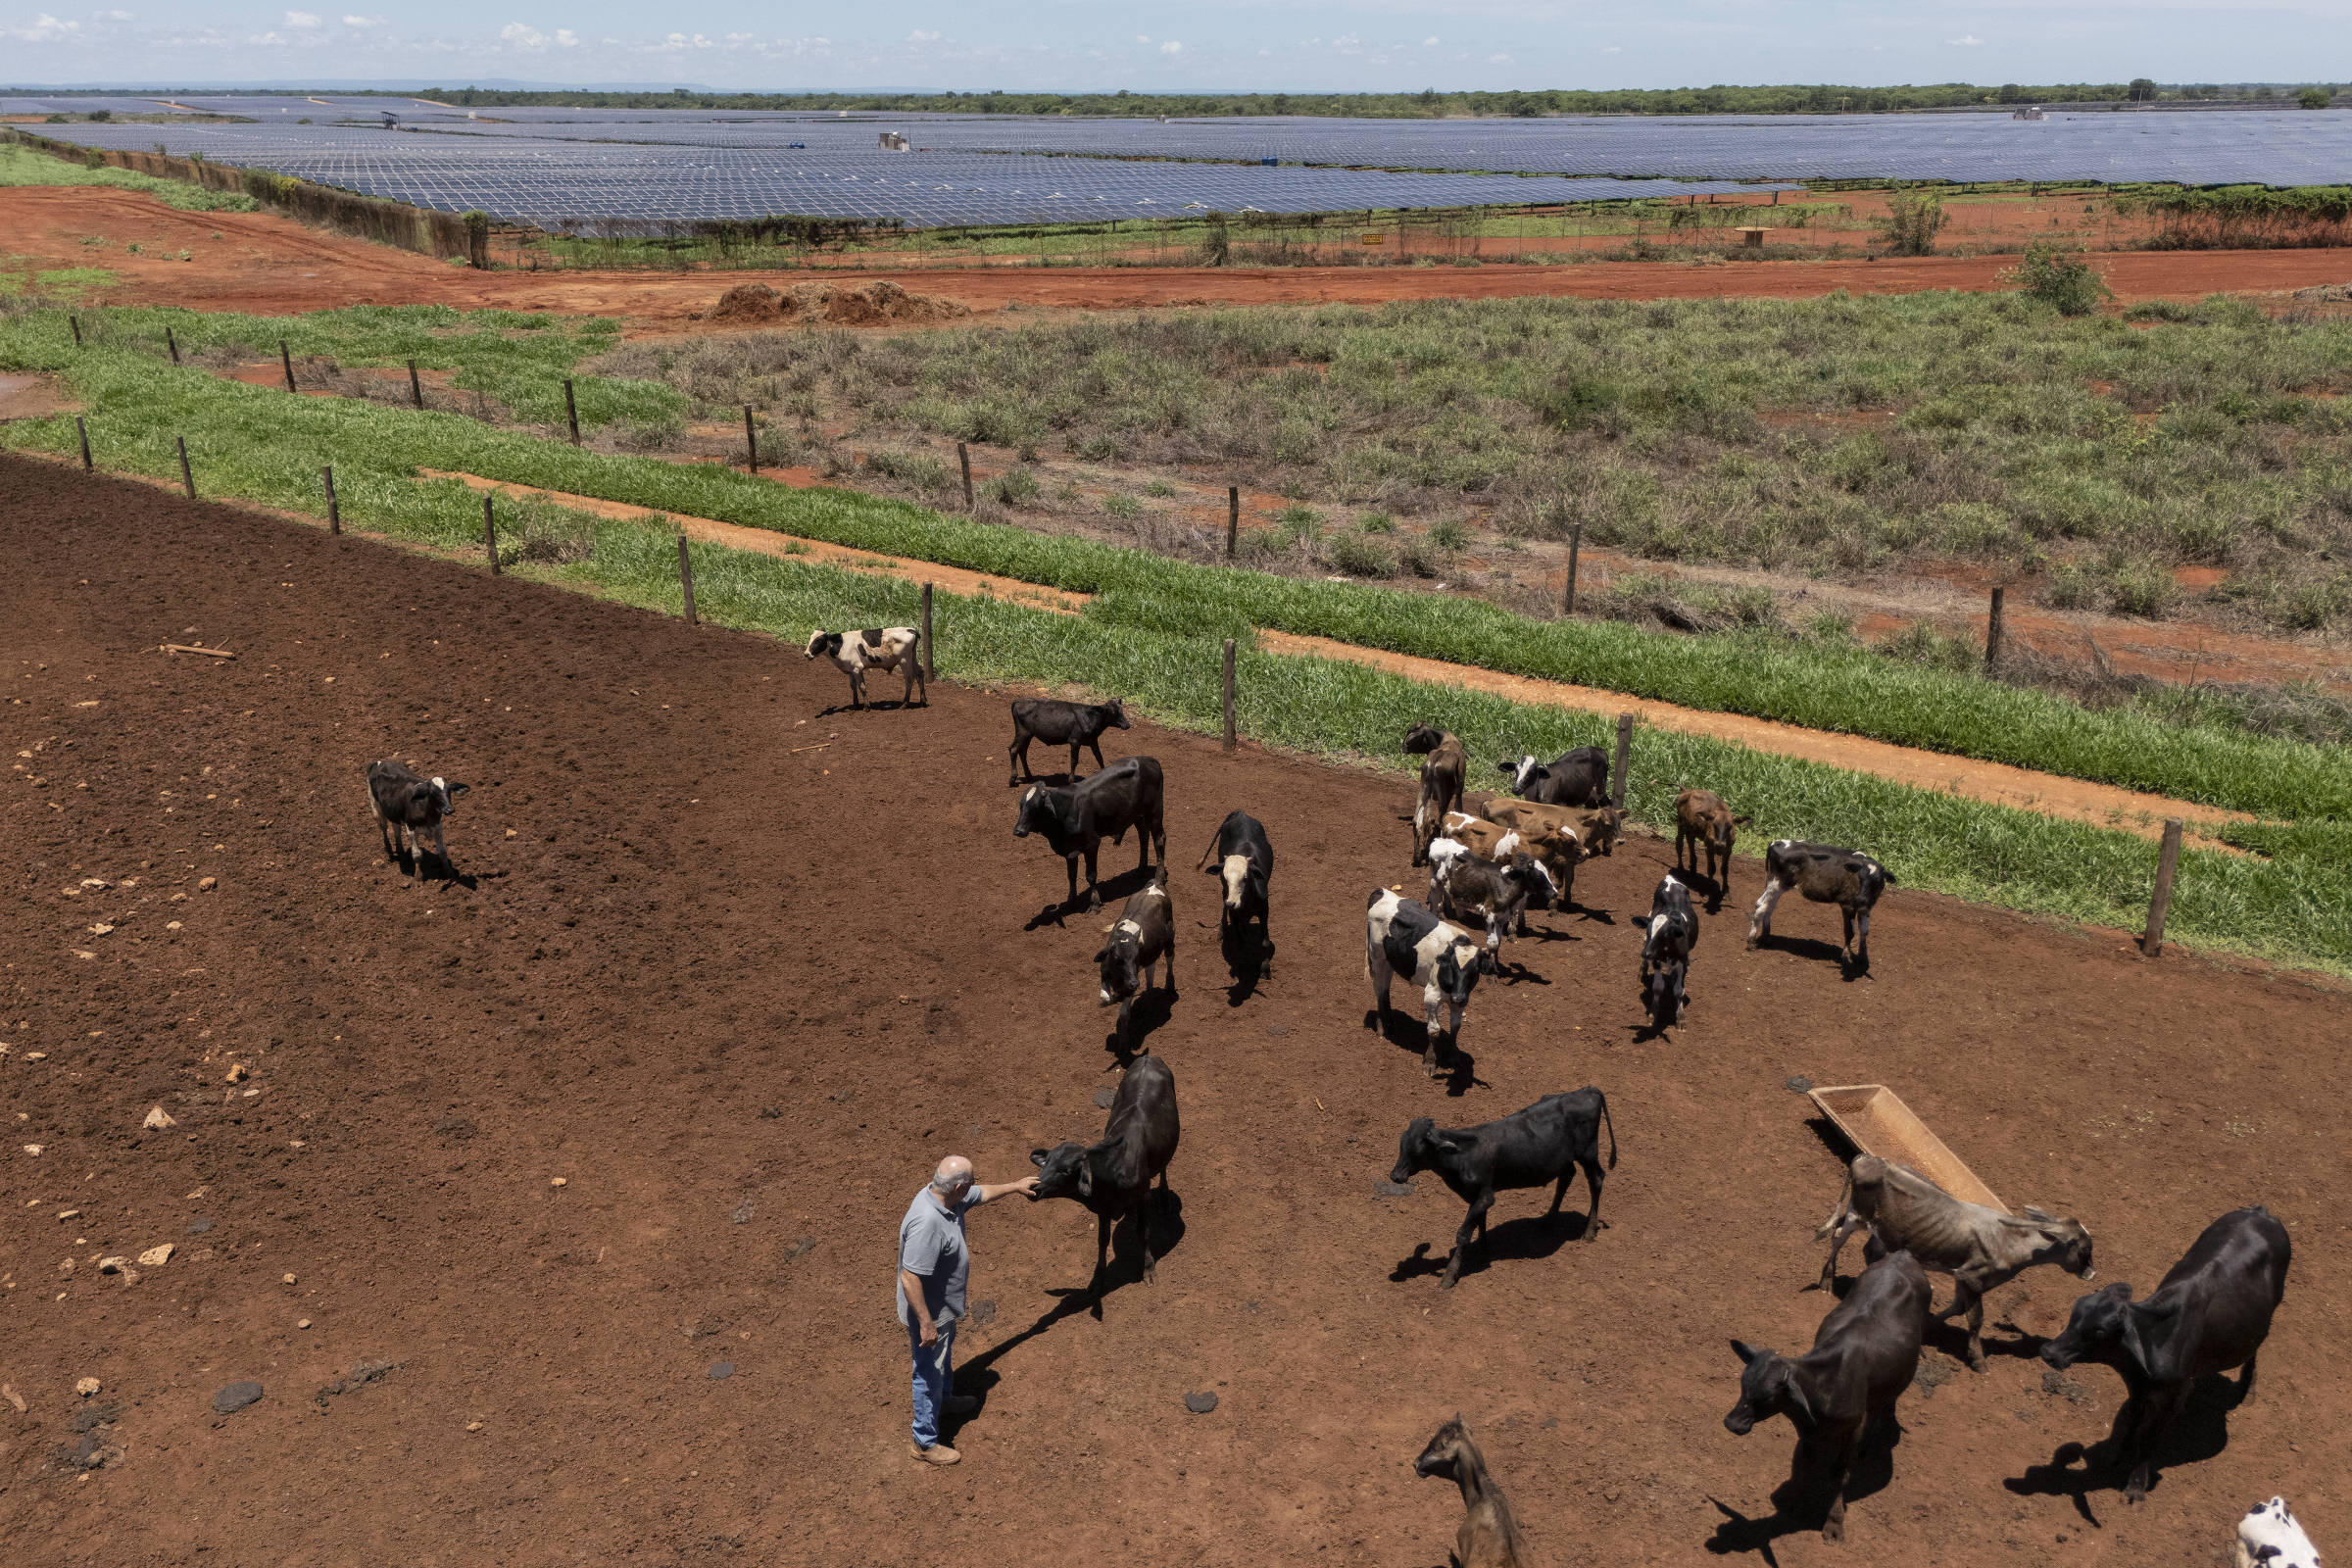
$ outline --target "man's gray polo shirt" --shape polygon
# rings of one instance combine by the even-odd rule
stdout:
[[[898,1267],[923,1278],[925,1304],[934,1324],[945,1330],[964,1313],[969,1255],[962,1216],[979,1201],[970,1192],[951,1209],[942,1203],[927,1184],[914,1198],[901,1225]],[[901,1282],[894,1291],[898,1316],[903,1324],[912,1327],[914,1319]]]

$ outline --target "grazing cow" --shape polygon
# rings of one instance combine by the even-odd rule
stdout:
[[[1160,865],[1147,886],[1129,898],[1119,920],[1104,928],[1108,940],[1094,957],[1100,969],[1100,999],[1102,1005],[1118,1005],[1117,1038],[1123,1048],[1127,1044],[1134,1002],[1149,985],[1152,965],[1164,962],[1166,990],[1171,1000],[1178,994],[1173,973],[1174,930],[1171,902],[1166,889],[1166,865]]]
[[[1608,805],[1609,758],[1599,746],[1575,747],[1548,764],[1540,763],[1532,755],[1498,762],[1498,769],[1511,776],[1513,795],[1541,804],[1591,808]]]
[[[1929,1281],[1917,1259],[1897,1250],[1866,1269],[1848,1296],[1824,1318],[1811,1350],[1794,1359],[1734,1339],[1731,1345],[1743,1364],[1740,1398],[1723,1422],[1735,1436],[1743,1436],[1772,1415],[1787,1414],[1799,1435],[1794,1470],[1802,1486],[1826,1478],[1835,1490],[1822,1531],[1825,1541],[1842,1541],[1846,1487],[1865,1436],[1874,1425],[1892,1421],[1899,1396],[1913,1380],[1921,1354],[1930,1298]]]
[[[1414,820],[1414,867],[1426,864],[1429,845],[1446,811],[1462,808],[1468,763],[1466,751],[1456,736],[1420,722],[1409,728],[1402,745],[1407,754],[1424,755]]]
[[[1608,856],[1621,835],[1626,812],[1615,807],[1589,808],[1546,805],[1506,796],[1489,797],[1484,813],[1488,819],[1504,826],[1567,833],[1578,840],[1586,858]]]
[[[1677,837],[1676,842],[1677,869],[1683,869],[1686,846],[1690,847],[1690,870],[1698,871],[1699,853],[1703,849],[1706,864],[1704,874],[1719,890],[1726,885],[1737,826],[1750,820],[1746,815],[1734,815],[1714,792],[1693,789],[1682,791],[1676,799]]]
[[[1091,1146],[1067,1141],[1051,1150],[1034,1149],[1030,1157],[1041,1173],[1030,1199],[1070,1198],[1098,1216],[1098,1257],[1093,1284],[1099,1288],[1105,1268],[1115,1222],[1130,1213],[1139,1216],[1143,1235],[1145,1282],[1153,1282],[1155,1255],[1152,1249],[1151,1185],[1155,1176],[1163,1193],[1167,1190],[1166,1169],[1178,1148],[1180,1132],[1175,1086],[1170,1068],[1147,1051],[1127,1068],[1114,1097],[1102,1141]]]
[[[1091,910],[1101,908],[1096,858],[1102,838],[1119,844],[1130,827],[1139,832],[1140,867],[1149,867],[1155,848],[1165,864],[1165,833],[1162,821],[1163,778],[1160,762],[1150,757],[1129,757],[1072,785],[1057,787],[1033,785],[1021,796],[1014,836],[1020,839],[1039,832],[1066,862],[1069,881],[1068,905],[1076,905],[1078,862],[1084,856]]]
[[[2283,1293],[2292,1248],[2286,1228],[2264,1207],[2255,1206],[2227,1213],[2208,1227],[2145,1300],[2134,1302],[2131,1285],[2117,1282],[2078,1299],[2065,1332],[2041,1348],[2041,1359],[2060,1371],[2082,1359],[2108,1364],[2122,1376],[2130,1398],[2115,1424],[2127,1467],[2126,1501],[2142,1501],[2153,1480],[2153,1447],[2177,1418],[2196,1379],[2243,1365],[2238,1402],[2251,1396],[2258,1354]]]
[[[1418,1477],[1440,1476],[1457,1483],[1466,1513],[1458,1529],[1452,1557],[1458,1568],[1530,1568],[1530,1558],[1507,1500],[1490,1474],[1480,1450],[1468,1435],[1458,1413],[1435,1434],[1414,1463]]]
[[[1584,846],[1574,833],[1545,827],[1510,827],[1460,811],[1447,812],[1442,822],[1442,836],[1465,845],[1476,856],[1497,862],[1507,862],[1515,854],[1526,853],[1548,872],[1553,890],[1547,895],[1533,895],[1529,901],[1539,906],[1567,907],[1571,902],[1576,867],[1585,857]],[[1525,935],[1527,927],[1523,909],[1515,933]]]
[[[1966,1312],[1969,1362],[1979,1373],[1987,1370],[1981,1340],[1984,1296],[2030,1267],[2051,1263],[2087,1281],[2094,1277],[2092,1238],[2080,1220],[2057,1218],[2030,1205],[2017,1215],[1958,1200],[1911,1168],[1865,1153],[1853,1158],[1838,1205],[1815,1236],[1832,1241],[1819,1285],[1826,1290],[1833,1286],[1838,1256],[1846,1240],[1858,1229],[1870,1229],[1874,1247],[1910,1252],[1927,1270],[1952,1275],[1956,1284],[1952,1302],[1936,1316],[1940,1322]]]
[[[1871,912],[1886,887],[1897,880],[1877,861],[1857,851],[1789,840],[1777,840],[1767,848],[1765,887],[1754,907],[1747,944],[1752,950],[1769,934],[1773,910],[1784,894],[1794,887],[1808,902],[1835,903],[1840,906],[1844,925],[1843,946],[1859,972],[1869,971],[1867,941]]]
[[[426,778],[399,760],[385,760],[368,764],[366,774],[370,801],[379,824],[379,836],[388,858],[418,854],[424,832],[431,832],[436,857],[447,863],[443,821],[454,814],[454,796],[468,791],[466,783],[453,784],[438,776]]]
[[[1220,914],[1220,939],[1255,918],[1269,971],[1271,951],[1269,887],[1274,856],[1263,825],[1245,811],[1234,810],[1222,821],[1216,838],[1197,868],[1220,876],[1224,889]]]
[[[1010,706],[1015,734],[1008,748],[1009,788],[1033,777],[1027,756],[1032,739],[1069,747],[1069,777],[1075,782],[1081,747],[1092,748],[1099,771],[1104,764],[1099,739],[1106,728],[1131,729],[1131,724],[1118,698],[1102,704],[1086,705],[1049,699],[1016,699]]]
[[[1479,946],[1467,932],[1435,916],[1422,905],[1386,889],[1373,893],[1367,905],[1366,969],[1376,999],[1374,1028],[1386,1026],[1393,974],[1423,988],[1427,1036],[1424,1066],[1429,1077],[1442,1076],[1438,1050],[1441,1034],[1438,1018],[1441,1003],[1449,1007],[1449,1026],[1446,1033],[1456,1040],[1465,1006],[1481,966]]]
[[[1698,937],[1698,925],[1687,886],[1669,872],[1654,891],[1651,912],[1636,919],[1647,928],[1640,967],[1646,1007],[1654,1031],[1661,1032],[1677,1023],[1687,1006],[1686,986],[1689,962]]]
[[[1610,1143],[1608,1169],[1616,1167],[1617,1147],[1604,1094],[1590,1086],[1575,1092],[1550,1095],[1508,1116],[1465,1129],[1440,1129],[1426,1116],[1413,1119],[1400,1137],[1398,1160],[1389,1180],[1399,1186],[1420,1170],[1433,1170],[1468,1205],[1442,1282],[1449,1290],[1455,1283],[1474,1235],[1483,1238],[1496,1192],[1556,1184],[1546,1219],[1559,1213],[1570,1181],[1581,1166],[1587,1178],[1591,1199],[1582,1240],[1592,1242],[1603,1224],[1596,1215],[1604,1180],[1598,1153],[1599,1129],[1607,1123]]]
[[[2321,1556],[2288,1508],[2283,1496],[2275,1496],[2266,1503],[2255,1504],[2238,1522],[2235,1532],[2234,1568],[2320,1568]]]
[[[828,657],[850,679],[854,709],[865,706],[865,671],[871,667],[887,672],[904,670],[906,687],[901,706],[912,706],[913,695],[919,687],[927,707],[927,685],[919,655],[920,633],[913,628],[897,627],[846,632],[814,632],[806,649],[805,658]]]
[[[1484,961],[1490,972],[1495,971],[1499,947],[1506,933],[1526,931],[1525,907],[1533,899],[1547,904],[1558,898],[1559,888],[1548,869],[1526,851],[1515,851],[1502,862],[1483,858],[1459,840],[1442,836],[1429,845],[1429,906],[1446,919],[1482,921],[1487,934]]]

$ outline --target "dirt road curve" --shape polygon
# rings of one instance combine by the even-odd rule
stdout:
[[[1635,926],[1665,851],[1637,841],[1579,879],[1594,909],[1514,949],[1532,973],[1473,998],[1459,1097],[1420,1077],[1414,1028],[1367,1033],[1358,918],[1368,889],[1408,877],[1395,784],[1139,727],[1118,742],[1166,763],[1185,990],[1150,1039],[1180,1086],[1179,1237],[1151,1287],[1126,1282],[1084,1310],[1093,1221],[1070,1203],[979,1213],[965,1383],[987,1396],[953,1473],[906,1458],[904,1342],[887,1306],[896,1222],[933,1159],[954,1149],[1002,1180],[1036,1147],[1100,1128],[1112,1066],[1088,966],[1100,919],[1030,925],[1060,869],[1009,830],[1003,699],[941,684],[928,710],[824,714],[846,683],[790,650],[244,514],[0,458],[0,639],[6,1109],[0,1263],[0,1533],[28,1563],[610,1562],[1433,1563],[1446,1555],[1459,1503],[1408,1465],[1440,1420],[1463,1412],[1545,1559],[1708,1563],[1710,1544],[1748,1547],[1791,1448],[1785,1426],[1736,1440],[1720,1426],[1737,1382],[1727,1337],[1802,1346],[1828,1303],[1805,1294],[1838,1164],[1784,1080],[1890,1082],[1999,1193],[2085,1216],[2106,1277],[2147,1286],[2214,1214],[2261,1199],[2293,1222],[2298,1255],[2255,1401],[2232,1412],[2201,1396],[2149,1503],[2134,1510],[2035,1468],[2114,1416],[2116,1378],[1999,1352],[1983,1378],[1932,1355],[1886,1480],[1853,1504],[1842,1549],[1787,1535],[1776,1561],[1949,1564],[2209,1563],[2246,1503],[2283,1491],[2321,1541],[2352,1538],[2352,1490],[2327,1437],[2345,1420],[2343,995],[1897,891],[1879,911],[1875,979],[1840,982],[1818,907],[1784,909],[1785,944],[1743,953],[1737,902],[1703,922],[1690,1024],[1663,1043],[1634,1039]],[[1462,1210],[1425,1176],[1405,1199],[1375,1194],[1409,1117],[1470,1122],[1590,1081],[1608,1091],[1622,1152],[1592,1247],[1524,1193],[1499,1203],[1491,1246],[1449,1295],[1431,1277]],[[1256,809],[1277,840],[1276,970],[1252,996],[1228,994],[1193,860],[1229,807]],[[392,754],[471,784],[449,839],[463,882],[416,882],[380,858],[359,771]],[[1994,1296],[1990,1316],[2054,1328],[2077,1282],[2036,1276]],[[177,1246],[130,1283],[93,1258]],[[164,640],[229,645],[235,662],[160,655]],[[261,1401],[216,1415],[215,1393],[250,1378]],[[396,1365],[350,1392],[323,1392],[363,1360]]]
[[[355,304],[442,304],[622,315],[649,329],[687,329],[729,282],[806,280],[808,273],[483,273],[259,215],[178,213],[133,193],[84,188],[23,187],[0,190],[0,231],[9,232],[9,249],[42,268],[104,266],[121,274],[106,300],[272,314]],[[1995,275],[2015,259],[1939,257],[1912,261],[1742,263],[1709,267],[1644,263],[1411,268],[1192,269],[1034,269],[1007,267],[866,273],[827,269],[830,281],[887,276],[985,311],[1008,305],[1091,310],[1273,303],[1375,303],[1402,299],[1549,295],[1616,299],[1740,296],[1813,297],[1838,289],[1867,293],[1997,288]],[[2345,280],[2348,264],[2336,252],[2321,251],[2110,253],[2097,261],[2120,299],[2194,298],[2218,291],[2273,291]],[[94,249],[81,242],[95,233],[112,243]]]

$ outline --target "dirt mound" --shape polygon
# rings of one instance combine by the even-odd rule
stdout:
[[[853,285],[813,282],[799,284],[781,292],[762,283],[745,283],[729,288],[703,319],[717,324],[763,324],[789,320],[820,320],[849,325],[911,321],[930,321],[968,315],[968,308],[958,302],[916,294],[887,279]]]
[[[2343,303],[2352,302],[2352,283],[2335,283],[2301,288],[2293,291],[2293,298],[2300,301],[2320,303]]]

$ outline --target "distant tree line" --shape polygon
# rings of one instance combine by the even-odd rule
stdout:
[[[681,87],[668,92],[543,92],[432,87],[414,95],[472,107],[674,108],[1131,117],[1299,116],[1414,119],[1608,114],[1655,115],[1876,113],[2046,103],[2257,101],[2298,100],[2306,107],[2325,107],[2337,89],[2327,86],[2162,85],[2143,77],[2129,82],[1985,85],[1959,83],[1872,87],[1826,85],[1728,86],[1648,90],[1552,90],[1340,94],[1285,93],[1205,94],[942,92],[932,93],[699,93]]]

